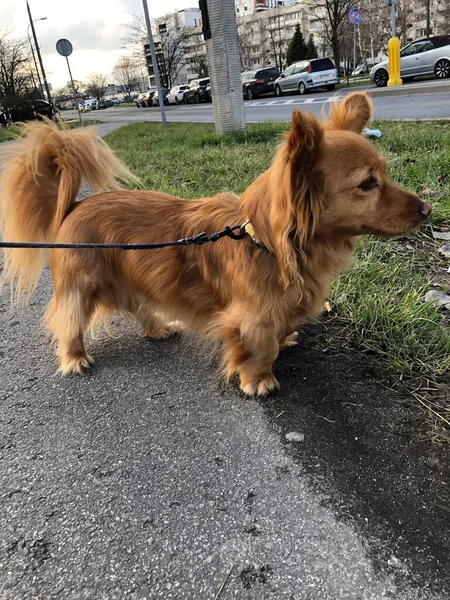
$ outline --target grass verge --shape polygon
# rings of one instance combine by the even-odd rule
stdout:
[[[17,139],[17,137],[20,137],[20,127],[14,126],[10,127],[0,127],[0,142],[11,141]],[[83,120],[83,126],[88,126],[98,124],[102,122],[94,119],[92,120]],[[80,121],[67,122],[70,129],[80,127]]]
[[[450,122],[391,122],[375,121],[374,126],[382,131],[382,137],[374,143],[389,161],[389,169],[394,180],[433,203],[433,211],[428,226],[404,239],[387,241],[366,238],[358,247],[354,266],[334,283],[331,299],[336,318],[342,322],[347,338],[384,358],[400,379],[418,378],[447,382],[450,365],[450,333],[445,314],[423,300],[424,293],[433,285],[449,293],[450,283],[448,264],[438,253],[439,244],[431,235],[431,229],[450,229]],[[108,135],[107,142],[142,181],[145,188],[159,190],[188,199],[205,196],[228,190],[240,193],[269,165],[281,133],[289,126],[282,123],[262,123],[249,126],[247,135],[217,137],[209,124],[170,124],[165,131],[159,123],[132,124]],[[445,421],[450,422],[450,401],[442,401],[437,410]]]

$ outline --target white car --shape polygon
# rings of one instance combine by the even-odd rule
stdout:
[[[184,95],[184,90],[188,89],[189,86],[186,83],[185,85],[181,85],[173,86],[169,93],[167,97],[167,100],[169,104],[178,104],[176,105],[183,103]]]
[[[434,74],[437,78],[441,79],[450,77],[450,35],[442,35],[422,39],[411,43],[404,47],[400,52],[400,75],[403,81],[412,81],[416,76],[423,75],[430,75]],[[387,85],[389,78],[389,68],[388,61],[383,61],[373,67],[370,73],[370,79],[378,87],[382,87]]]
[[[81,111],[87,112],[90,111],[95,110],[96,106],[97,100],[93,98],[89,98],[80,102],[79,106]],[[95,109],[94,107],[95,104]]]

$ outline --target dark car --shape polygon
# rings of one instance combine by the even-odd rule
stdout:
[[[192,103],[190,102],[198,103],[203,101],[208,102],[212,101],[211,95],[210,82],[210,78],[204,78],[200,79],[196,79],[190,82],[188,89],[185,90],[183,100],[185,104]]]
[[[41,119],[45,117],[50,119],[54,119],[54,111],[49,103],[44,100],[39,99],[37,100],[28,100],[19,102],[12,107],[9,111],[12,119],[14,122]]]
[[[163,101],[163,103],[165,106],[169,104],[167,97],[170,92],[171,91],[167,88],[162,88],[161,90]],[[158,91],[156,91],[153,96],[152,101],[152,106],[159,106],[159,100]]]
[[[265,94],[270,94],[274,93],[274,81],[280,76],[280,72],[274,67],[269,67],[257,70],[245,72],[241,75],[244,99],[251,100]]]

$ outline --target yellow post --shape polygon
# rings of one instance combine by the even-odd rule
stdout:
[[[392,37],[388,43],[389,74],[388,87],[398,86],[402,86],[402,80],[400,76],[400,41],[398,37]]]

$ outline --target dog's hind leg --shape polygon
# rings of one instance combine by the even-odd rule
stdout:
[[[56,292],[49,305],[46,316],[47,324],[53,335],[53,339],[57,344],[57,352],[60,363],[59,371],[65,375],[76,373],[81,373],[83,368],[89,367],[94,361],[86,352],[84,342],[84,336],[94,312],[95,304],[92,293],[83,293],[78,289],[74,288],[69,291]]]
[[[164,339],[179,332],[180,328],[176,327],[174,323],[166,323],[162,318],[158,316],[149,304],[145,300],[139,301],[135,299],[130,299],[128,310],[132,313],[143,328],[145,337],[157,339]]]

